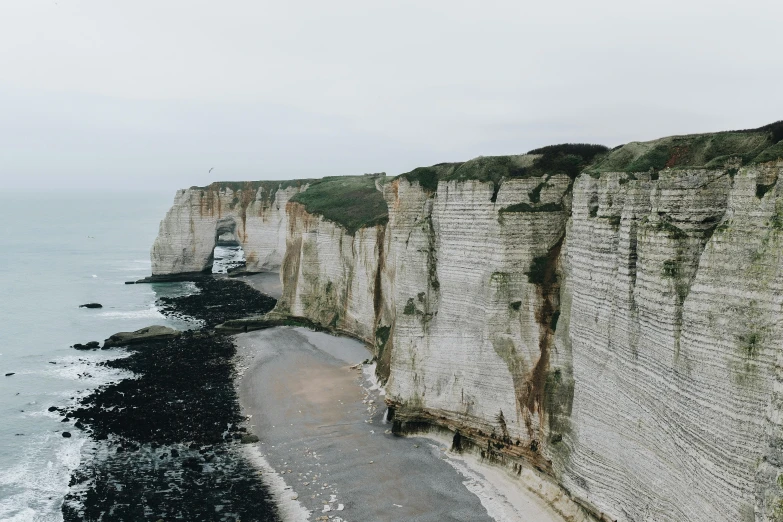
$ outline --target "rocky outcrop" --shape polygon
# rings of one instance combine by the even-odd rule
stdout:
[[[161,222],[159,232],[151,251],[152,270],[153,278],[186,273],[199,273],[211,270],[214,248],[219,243],[240,245],[244,251],[247,271],[278,271],[284,255],[287,224],[286,204],[289,198],[308,186],[306,181],[271,182],[215,183],[206,187],[194,187],[177,192],[173,205]]]
[[[160,325],[153,325],[131,332],[119,332],[112,335],[104,341],[104,348],[116,347],[155,341],[165,341],[177,338],[183,333],[175,329]]]
[[[388,222],[374,215],[372,224],[342,224],[332,202],[328,217],[305,198],[287,203],[282,267],[283,295],[275,311],[278,317],[297,316],[366,340],[373,345],[397,432],[434,428],[453,434],[455,448],[474,451],[509,468],[569,520],[666,521],[783,521],[783,339],[783,187],[780,183],[783,125],[753,131],[667,138],[656,142],[634,143],[606,152],[592,148],[588,166],[579,155],[585,146],[547,147],[523,156],[478,159],[462,164],[442,164],[376,183],[388,207]],[[309,200],[322,203],[325,198],[314,194]]]

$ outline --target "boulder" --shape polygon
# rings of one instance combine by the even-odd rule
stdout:
[[[113,335],[104,341],[104,349],[107,348],[152,341],[161,341],[173,339],[180,336],[183,332],[164,326],[158,325],[154,325],[131,332],[120,332]]]
[[[81,350],[95,350],[99,348],[100,347],[100,343],[96,341],[91,341],[84,344],[80,343],[77,343],[72,346],[74,349]]]
[[[84,307],[85,308],[102,308],[102,304],[98,303],[87,303],[79,306],[80,308]]]

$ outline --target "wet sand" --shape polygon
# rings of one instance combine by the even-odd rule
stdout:
[[[288,494],[313,513],[309,520],[363,521],[460,521],[521,520],[528,522],[553,522],[558,520],[535,496],[520,489],[500,470],[482,469],[468,460],[448,456],[445,445],[426,438],[393,436],[390,432],[391,425],[384,422],[385,404],[362,370],[350,368],[372,356],[361,342],[299,328],[282,327],[237,335],[240,403],[244,414],[252,415],[247,425],[261,440],[256,446],[291,489]]]

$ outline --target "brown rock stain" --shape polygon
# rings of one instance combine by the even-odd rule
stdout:
[[[536,310],[535,319],[539,326],[539,347],[540,355],[536,364],[525,380],[525,387],[521,390],[517,389],[517,396],[520,406],[525,413],[525,422],[532,437],[532,416],[539,415],[539,429],[543,432],[544,422],[545,387],[549,368],[550,351],[553,345],[554,333],[552,322],[554,314],[559,311],[559,301],[560,285],[557,274],[563,237],[548,252],[542,274],[539,280],[535,283],[538,303]],[[539,433],[538,440],[543,440],[543,433]]]

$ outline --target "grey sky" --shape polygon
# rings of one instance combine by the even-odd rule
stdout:
[[[783,17],[783,2],[750,0],[562,1],[340,1],[289,2],[174,0],[1,0],[0,5],[0,175],[4,191],[46,186],[55,189],[158,187],[169,190],[217,180],[278,179],[384,171],[392,175],[436,162],[463,160],[480,155],[518,153],[550,143],[584,141],[613,145],[672,134],[754,127],[783,118],[783,65],[779,25]]]

